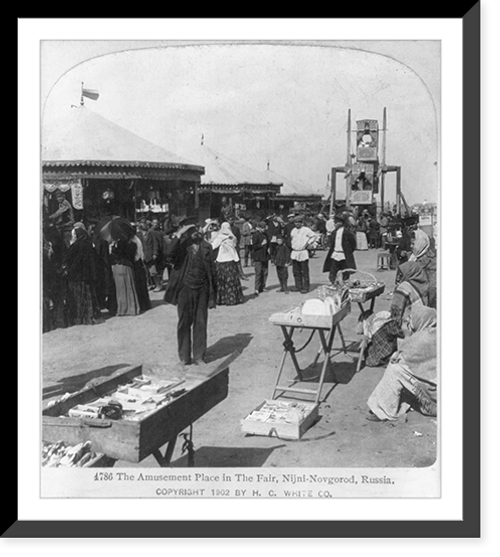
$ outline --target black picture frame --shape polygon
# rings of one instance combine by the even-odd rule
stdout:
[[[17,491],[10,495],[9,504],[4,504],[0,530],[3,538],[226,538],[393,538],[480,538],[480,373],[467,373],[470,369],[478,370],[480,365],[480,236],[478,232],[463,238],[464,261],[466,253],[468,264],[463,269],[463,392],[467,399],[467,420],[463,422],[463,520],[416,521],[389,521],[265,521],[175,521],[175,528],[165,528],[165,521],[72,521],[18,520]],[[451,15],[463,20],[463,184],[480,184],[480,1],[471,3],[462,15]],[[464,212],[463,219],[473,223],[479,232],[480,212],[480,187],[468,188],[462,190]],[[18,464],[16,459],[3,464],[4,478],[10,478],[10,485],[19,485]],[[17,447],[17,435],[13,432],[11,442]]]

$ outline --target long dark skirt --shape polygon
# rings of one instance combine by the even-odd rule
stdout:
[[[243,303],[244,298],[239,273],[238,264],[234,261],[228,261],[226,262],[217,262],[216,266],[217,280],[217,305],[234,305]]]
[[[81,281],[76,282],[68,281],[68,288],[66,301],[67,307],[67,316],[69,325],[78,325],[82,324],[87,325],[102,322],[99,305],[94,284]]]
[[[126,265],[117,264],[112,266],[114,280],[116,285],[117,305],[117,316],[132,315],[138,315],[140,312],[140,306],[134,282],[133,268]]]
[[[149,295],[148,287],[147,280],[148,282],[147,269],[141,259],[134,263],[134,279],[137,295],[139,302],[141,312],[151,309],[151,303]]]

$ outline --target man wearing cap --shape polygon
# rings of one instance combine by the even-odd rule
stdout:
[[[178,319],[177,335],[179,359],[182,365],[198,364],[204,361],[207,345],[208,309],[216,307],[216,278],[215,265],[211,245],[203,239],[203,232],[197,225],[189,224],[189,220],[184,223],[172,236],[172,241],[168,244],[167,257],[172,265],[169,283],[165,292],[164,299],[167,303],[177,305]]]
[[[332,284],[336,281],[338,272],[347,269],[356,269],[354,254],[356,247],[356,239],[353,233],[345,225],[345,218],[340,215],[334,217],[335,225],[335,230],[330,238],[330,248],[324,263],[323,272],[329,272],[329,279]],[[348,278],[349,273],[342,272],[340,276],[341,280]]]
[[[271,263],[275,265],[275,256],[277,244],[277,238],[282,232],[281,225],[278,218],[278,215],[274,214],[266,219],[269,239],[269,252]]]
[[[266,223],[262,221],[256,225],[256,230],[252,237],[252,247],[255,272],[255,289],[254,294],[257,296],[264,291],[268,275],[269,257],[269,241],[268,236],[266,233]]]
[[[57,210],[47,218],[54,222],[56,228],[61,235],[67,248],[69,248],[71,241],[71,236],[75,220],[72,206],[66,198],[65,193],[57,189],[54,195],[58,205]]]
[[[294,220],[294,228],[290,233],[290,247],[292,251],[290,256],[292,263],[296,290],[302,293],[307,293],[310,287],[309,268],[309,259],[308,246],[317,235],[312,230],[303,224],[303,217],[299,215]]]
[[[253,227],[250,221],[250,216],[244,216],[244,222],[241,229],[242,244],[244,249],[244,266],[247,267],[250,259],[251,266],[253,266],[252,243],[252,235],[254,231]]]
[[[295,225],[294,220],[296,215],[292,213],[287,216],[287,222],[284,226],[283,230],[283,234],[286,245],[290,245],[290,235],[291,231],[295,228]]]

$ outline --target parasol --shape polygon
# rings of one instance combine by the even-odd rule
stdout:
[[[112,215],[102,218],[97,224],[94,230],[95,235],[100,237],[108,241],[117,241],[120,239],[124,239],[129,240],[136,234],[133,225],[128,220],[123,217]]]

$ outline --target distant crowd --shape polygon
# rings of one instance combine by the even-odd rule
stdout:
[[[104,316],[137,315],[151,308],[150,292],[166,291],[175,263],[175,256],[171,253],[172,242],[181,230],[197,227],[205,243],[210,245],[214,266],[216,291],[214,303],[218,305],[236,305],[244,302],[242,282],[248,281],[244,268],[251,266],[255,270],[253,295],[257,296],[265,291],[270,265],[275,267],[281,292],[287,293],[292,289],[305,293],[309,291],[309,257],[318,249],[335,251],[331,241],[341,221],[346,238],[355,237],[350,250],[386,247],[389,240],[396,239],[394,257],[402,263],[411,249],[410,231],[403,226],[396,226],[390,215],[382,214],[377,218],[365,212],[357,216],[347,212],[335,215],[292,213],[285,216],[272,214],[262,219],[249,215],[238,218],[230,215],[200,223],[193,219],[168,215],[161,219],[144,217],[133,223],[126,223],[113,232],[103,233],[102,222],[75,222],[71,206],[64,196],[56,194],[60,205],[52,215],[45,215],[43,226],[43,331],[80,324],[102,323]],[[342,265],[330,264],[330,256],[325,270],[333,283]],[[292,271],[294,286],[288,287],[289,267]],[[104,221],[112,220],[110,215]]]

